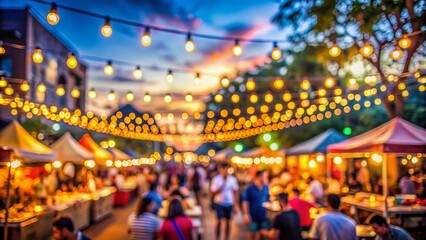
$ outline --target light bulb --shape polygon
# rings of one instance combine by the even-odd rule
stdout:
[[[239,40],[235,40],[235,43],[233,47],[233,54],[236,56],[240,56],[242,53],[242,49],[240,45],[239,44]]]
[[[365,42],[364,46],[362,47],[361,47],[360,51],[361,55],[362,55],[367,58],[371,56],[373,54],[374,50],[373,46],[370,45],[369,42]]]
[[[337,44],[333,44],[331,48],[330,47],[329,52],[330,56],[334,57],[338,57],[341,53],[341,49],[340,48]]]
[[[116,95],[114,91],[112,90],[111,90],[108,95],[107,97],[109,101],[113,101],[116,100]]]
[[[50,25],[54,25],[58,24],[58,23],[60,19],[59,15],[58,15],[56,3],[52,3],[51,8],[47,16],[47,21]]]
[[[130,102],[134,101],[135,97],[133,93],[130,91],[126,94],[126,99],[129,103]]]
[[[335,85],[335,81],[332,77],[328,77],[327,79],[326,77],[324,84],[326,88],[331,88]]]
[[[0,87],[2,87],[2,88],[7,86],[7,82],[4,76],[1,76],[0,81]]]
[[[10,96],[11,95],[14,93],[14,90],[10,84],[8,84],[6,88],[4,90],[5,94]]]
[[[89,98],[93,99],[96,98],[97,94],[95,90],[93,89],[95,88],[91,88],[89,92],[88,93]]]
[[[110,76],[114,73],[114,69],[112,65],[112,61],[108,60],[110,61],[107,61],[107,65],[104,68],[104,73],[109,76]]]
[[[30,86],[27,81],[24,80],[21,85],[21,87],[20,85],[21,91],[26,92],[30,90]]]
[[[141,69],[140,66],[137,66],[135,70],[133,71],[133,75],[135,79],[139,79],[138,80],[142,78],[143,74]]]
[[[306,91],[307,90],[311,87],[311,85],[309,81],[310,80],[304,79],[301,84],[301,88]]]
[[[185,44],[185,50],[188,52],[193,52],[195,48],[195,46],[191,39],[191,35],[192,34],[188,33],[187,38],[187,40]]]
[[[174,78],[172,70],[168,70],[168,75],[167,73],[165,80],[167,80],[165,81],[169,83],[173,82]]]
[[[230,80],[225,76],[221,79],[221,83],[222,87],[226,87],[225,88],[229,86],[230,84]]]
[[[46,85],[43,83],[39,83],[37,87],[37,91],[41,93],[45,93],[46,91]]]
[[[214,98],[214,100],[218,103],[222,102],[223,98],[224,97],[220,94],[216,94]]]
[[[172,98],[170,94],[166,94],[164,97],[164,101],[167,103],[170,103],[172,100]]]
[[[149,31],[149,28],[146,28],[144,33],[141,39],[141,44],[146,47],[150,46],[152,41]]]
[[[38,47],[36,47],[32,56],[32,60],[36,63],[39,64],[43,62],[43,55],[41,49]]]
[[[396,61],[400,59],[401,59],[402,55],[403,55],[403,51],[399,48],[396,45],[394,49],[391,53],[390,56],[394,61]]]
[[[68,58],[66,62],[66,63],[68,67],[69,68],[71,69],[75,69],[77,67],[78,63],[78,62],[76,58],[73,53],[70,53],[68,56]]]
[[[189,93],[187,93],[185,97],[186,102],[192,102],[193,98],[193,96]]]
[[[282,52],[278,47],[278,46],[277,42],[274,42],[273,47],[273,49],[271,53],[271,58],[275,60],[279,60],[282,56]]]
[[[101,32],[104,37],[110,37],[112,34],[112,29],[110,24],[110,20],[109,17],[106,17],[105,22],[101,29]]]
[[[196,73],[196,75],[194,79],[194,84],[197,85],[201,84],[201,80],[200,73]]]
[[[281,78],[277,78],[273,83],[274,88],[278,90],[282,89],[284,86],[284,82]]]
[[[58,85],[57,89],[56,90],[56,94],[59,96],[64,96],[65,94],[65,90],[63,86],[62,85]]]
[[[398,45],[403,49],[406,49],[410,47],[411,45],[411,41],[405,33],[402,38],[398,41]]]
[[[76,98],[80,97],[80,89],[79,91],[78,87],[74,87],[71,92],[71,96],[74,98]]]
[[[152,98],[150,94],[149,93],[145,93],[144,97],[144,101],[147,103],[151,102]]]
[[[3,41],[0,41],[0,55],[2,55],[6,53],[6,51],[3,45]]]
[[[247,82],[246,83],[246,89],[249,91],[251,91],[255,89],[256,85],[256,84],[252,78],[249,78]]]

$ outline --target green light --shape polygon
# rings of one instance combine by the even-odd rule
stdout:
[[[234,151],[238,153],[242,152],[244,148],[244,145],[241,143],[237,143],[234,147]]]
[[[266,132],[263,136],[263,140],[266,142],[267,142],[271,141],[272,137],[271,134],[267,133]]]
[[[280,145],[278,143],[274,142],[275,143],[270,143],[272,144],[268,147],[273,151],[277,151],[280,147]]]
[[[342,134],[349,136],[347,135],[351,135],[352,131],[353,130],[349,127],[345,127],[342,132],[344,133]]]

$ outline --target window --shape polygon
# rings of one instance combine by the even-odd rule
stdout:
[[[10,58],[0,58],[0,75],[4,75],[6,77],[11,77],[12,75],[12,59]]]

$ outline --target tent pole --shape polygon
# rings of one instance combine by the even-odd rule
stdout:
[[[13,157],[13,153],[11,151],[10,153],[9,159],[8,174],[7,186],[6,201],[5,217],[4,234],[4,239],[7,240],[8,238],[8,225],[9,225],[8,221],[10,204],[10,197],[11,179],[11,165]]]
[[[389,221],[388,216],[388,204],[387,200],[389,193],[388,180],[387,161],[387,154],[384,153],[383,155],[382,162],[382,180],[383,186],[384,204],[384,210],[383,215],[386,220]]]

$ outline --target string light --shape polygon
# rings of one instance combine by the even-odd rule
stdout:
[[[399,60],[402,57],[403,53],[401,49],[399,48],[397,47],[399,46],[395,46],[394,50],[392,51],[391,52],[390,57],[395,61]]]
[[[222,102],[223,98],[224,97],[220,94],[216,94],[214,98],[214,100],[218,103]]]
[[[398,42],[399,47],[403,49],[408,49],[411,45],[411,41],[405,33],[403,36]]]
[[[225,76],[221,79],[221,83],[222,87],[226,88],[227,87],[230,85],[230,80]]]
[[[141,70],[140,66],[137,66],[135,70],[133,72],[133,77],[138,80],[142,78],[143,74],[142,70]]]
[[[106,66],[104,68],[104,73],[109,76],[110,76],[114,73],[114,69],[112,65],[112,61],[110,60],[108,60]]]
[[[282,56],[282,52],[278,47],[278,46],[277,42],[274,42],[273,45],[273,49],[271,53],[271,58],[275,60],[279,60]]]
[[[24,80],[21,85],[20,87],[21,91],[26,92],[30,90],[30,86],[26,80]]]
[[[147,27],[146,26],[145,31],[141,39],[141,44],[146,47],[150,46],[152,41],[149,31],[151,30]]]
[[[95,88],[91,88],[89,92],[88,93],[89,98],[94,99],[96,98],[97,94],[95,90],[93,89]]]
[[[108,95],[107,97],[109,101],[113,101],[116,100],[116,96],[117,97],[114,91],[112,90],[111,90]]]
[[[172,101],[172,97],[169,93],[164,96],[164,100],[166,103],[170,103]]]
[[[280,78],[278,78],[274,80],[273,85],[276,90],[281,90],[284,86],[284,81]]]
[[[145,93],[144,97],[144,101],[147,103],[151,102],[152,98],[150,94],[148,93],[149,92]]]
[[[4,90],[5,94],[10,96],[11,95],[14,93],[14,90],[10,84],[8,84],[6,88]]]
[[[192,102],[193,100],[193,96],[189,93],[188,92],[185,96],[185,101],[188,102]]]
[[[338,45],[334,43],[330,49],[329,48],[329,53],[331,57],[337,57],[341,54],[341,50],[339,46]]]
[[[311,85],[309,81],[310,80],[304,79],[301,83],[301,88],[306,91],[309,89],[310,89]]]
[[[51,8],[48,14],[47,15],[47,21],[50,25],[54,25],[58,24],[58,23],[60,19],[59,15],[58,15],[56,3],[52,3]]]
[[[71,96],[74,98],[79,98],[81,94],[79,89],[78,87],[74,87],[71,91]]]
[[[108,38],[109,37],[112,35],[112,29],[110,24],[110,20],[109,17],[106,17],[105,22],[101,29],[101,32],[103,36]]]
[[[77,67],[78,63],[77,59],[76,58],[73,53],[69,53],[68,58],[66,62],[66,63],[68,67],[68,68],[73,69],[75,69]]]
[[[0,41],[0,55],[2,55],[6,53],[5,49],[3,45],[3,41]]]
[[[185,50],[188,52],[193,52],[195,48],[193,41],[191,39],[191,35],[189,32],[187,35],[187,40],[185,44]]]
[[[253,91],[255,89],[256,85],[256,84],[253,79],[254,78],[249,78],[247,82],[246,83],[246,89],[249,91]]]
[[[236,56],[240,56],[242,53],[242,49],[240,45],[239,44],[239,40],[235,40],[235,43],[233,47],[233,54]]]
[[[194,79],[194,84],[196,85],[200,85],[201,84],[201,80],[200,73],[196,73],[196,75]]]
[[[58,85],[57,89],[56,90],[56,94],[59,96],[64,96],[65,94],[65,90],[63,86],[64,85]]]
[[[47,89],[45,84],[41,82],[42,83],[39,83],[37,87],[37,91],[41,93],[45,93]]]
[[[42,63],[44,58],[43,59],[43,55],[41,49],[38,47],[36,47],[33,53],[32,58],[33,61],[38,64]]]
[[[134,101],[135,97],[133,93],[130,91],[126,94],[126,99],[129,103],[130,102]]]
[[[168,75],[167,73],[165,80],[167,80],[165,81],[169,83],[173,82],[174,79],[173,72],[170,68],[168,71]]]
[[[7,86],[7,82],[4,76],[1,76],[0,79],[0,87],[2,88]]]
[[[362,55],[367,58],[371,56],[373,54],[374,50],[373,46],[371,46],[369,42],[365,42],[364,46],[360,48],[360,51],[361,55]]]
[[[335,80],[331,77],[327,77],[325,80],[324,84],[326,88],[330,88],[334,87],[335,83]]]

